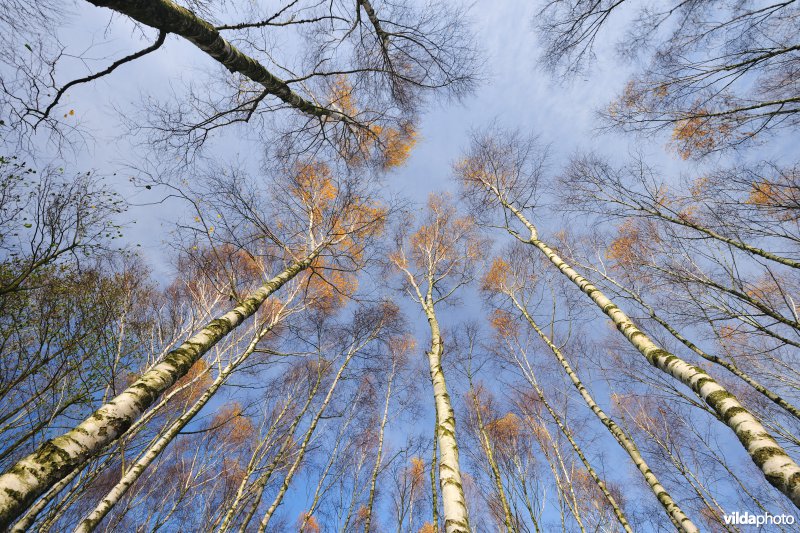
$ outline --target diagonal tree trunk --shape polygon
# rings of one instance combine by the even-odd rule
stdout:
[[[98,452],[128,429],[162,393],[188,372],[195,362],[231,331],[255,313],[269,296],[309,266],[322,250],[321,245],[302,260],[294,262],[226,314],[214,320],[172,352],[115,398],[100,408],[90,417],[70,431],[44,444],[35,452],[22,459],[0,477],[0,529],[4,529],[38,497],[85,460]]]
[[[588,406],[628,454],[636,467],[642,474],[645,480],[671,520],[679,530],[689,533],[696,533],[700,531],[683,512],[651,470],[634,442],[616,422],[603,411],[585,387],[561,351],[539,327],[525,307],[518,302],[515,297],[511,296],[513,303],[538,335],[552,351],[577,390]],[[532,368],[522,368],[526,375],[532,374]]]
[[[332,382],[324,399],[306,431],[302,442],[294,460],[287,473],[276,496],[260,522],[258,528],[258,533],[263,533],[266,529],[277,508],[281,504],[293,478],[299,469],[305,456],[307,448],[319,422],[324,414],[345,371],[350,361],[365,345],[374,340],[381,326],[379,323],[369,337],[362,343],[350,347]]]
[[[355,124],[355,121],[343,113],[317,105],[305,99],[290,89],[284,81],[266,69],[261,63],[237,49],[234,45],[222,37],[214,26],[191,11],[168,0],[87,0],[97,7],[105,7],[129,17],[147,26],[183,37],[232,72],[238,73],[263,86],[268,94],[275,96],[287,104],[307,114],[318,117],[327,117]]]
[[[277,320],[272,320],[267,326],[258,331],[243,353],[225,367],[211,385],[193,405],[185,413],[172,423],[168,429],[147,449],[143,452],[138,460],[130,466],[125,474],[88,515],[75,529],[75,533],[88,533],[94,530],[132,485],[138,480],[148,467],[206,405],[235,370],[253,353],[261,339],[277,325]]]
[[[396,371],[397,362],[393,360],[391,370],[388,378],[383,413],[379,428],[378,441],[375,463],[371,474],[368,501],[366,508],[366,515],[364,521],[364,533],[370,533],[370,527],[375,498],[377,480],[383,458],[383,450],[385,430],[387,424],[393,383]]]
[[[724,368],[738,377],[757,391],[795,417],[800,419],[800,409],[779,395],[762,384],[742,370],[734,363],[712,354],[706,352],[684,336],[659,315],[654,308],[645,301],[639,293],[623,286],[615,280],[605,274],[598,272],[601,276],[627,294],[645,309],[651,318],[665,329],[676,339],[699,356],[708,361],[716,364]]]
[[[508,202],[498,190],[490,185],[483,185],[499,198],[501,205],[517,218],[530,232],[530,238],[525,238],[508,228],[516,238],[539,249],[546,258],[602,310],[613,322],[617,328],[650,364],[675,378],[698,394],[716,413],[723,422],[730,427],[755,464],[760,468],[769,482],[800,508],[800,467],[777,442],[760,422],[728,391],[701,368],[691,365],[658,345],[636,326],[633,321],[595,286],[577,272],[551,249],[548,245],[539,239],[537,229],[516,206]]]
[[[473,383],[472,373],[470,369],[467,375],[470,389],[469,392],[476,415],[476,422],[479,439],[488,463],[489,463],[491,474],[503,511],[505,527],[508,533],[514,533],[517,529],[515,525],[515,521],[510,508],[503,485],[501,472],[495,458],[492,444],[481,413],[482,407]]]

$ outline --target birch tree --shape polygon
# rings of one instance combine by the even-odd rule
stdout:
[[[507,495],[499,465],[495,457],[495,446],[492,442],[488,425],[491,421],[492,412],[489,400],[483,400],[488,394],[484,387],[475,383],[476,375],[481,371],[484,361],[479,361],[476,354],[479,331],[476,324],[466,324],[458,333],[456,351],[461,353],[461,369],[465,375],[469,386],[466,403],[470,407],[466,410],[469,415],[467,427],[468,432],[476,436],[480,448],[483,453],[479,462],[487,465],[493,486],[493,490],[499,509],[495,511],[499,522],[509,532],[518,531],[519,526],[512,512]]]
[[[274,292],[301,272],[311,268],[324,279],[327,265],[336,263],[337,253],[331,253],[339,246],[345,260],[351,261],[359,254],[361,239],[370,237],[383,223],[385,211],[352,188],[337,187],[325,165],[299,166],[293,178],[294,186],[285,192],[292,207],[283,211],[284,240],[274,237],[275,233],[268,228],[269,243],[275,246],[285,261],[276,275],[268,279],[248,297],[240,299],[231,310],[208,324],[143,375],[122,393],[102,407],[76,428],[53,440],[9,469],[0,479],[3,489],[2,519],[4,523],[14,518],[37,497],[78,465],[124,433],[160,395],[189,370],[198,359],[231,331],[255,313]],[[206,228],[206,235],[214,232]]]
[[[592,66],[598,40],[607,37],[609,24],[620,23],[624,25],[617,46],[622,57],[641,59],[644,67],[635,74],[604,114],[609,123],[624,130],[646,132],[667,128],[671,129],[671,140],[680,156],[687,158],[742,145],[781,129],[794,129],[797,125],[797,79],[798,43],[796,38],[797,6],[783,2],[745,3],[722,1],[703,3],[670,2],[639,5],[621,1],[554,0],[543,3],[536,22],[545,45],[542,57],[544,64],[554,70],[573,73]],[[609,50],[599,47],[605,55]]]
[[[467,158],[458,165],[458,173],[465,190],[474,203],[496,209],[505,219],[501,219],[501,225],[516,239],[535,248],[607,316],[631,344],[650,364],[681,382],[699,395],[702,399],[734,433],[741,444],[769,482],[797,505],[800,505],[800,485],[796,481],[800,476],[800,468],[757,419],[736,398],[705,371],[690,364],[659,346],[593,284],[568,264],[546,243],[540,239],[539,231],[532,220],[531,207],[524,199],[531,198],[532,183],[538,176],[541,163],[536,160],[536,154],[512,133],[505,133],[504,148],[489,134],[477,135]]]
[[[431,346],[427,353],[434,395],[439,456],[439,474],[444,516],[445,530],[449,533],[470,531],[459,460],[455,414],[448,390],[442,365],[442,358],[445,352],[441,329],[435,310],[437,305],[452,297],[453,293],[471,280],[475,261],[480,246],[472,219],[458,217],[450,198],[431,195],[418,229],[409,235],[403,227],[397,235],[397,249],[389,257],[392,264],[402,275],[407,294],[422,308],[430,327],[431,335]]]
[[[407,135],[426,99],[466,95],[474,84],[476,51],[462,9],[445,3],[418,5],[411,3],[334,2],[326,6],[315,2],[296,2],[276,8],[245,4],[219,5],[209,2],[176,3],[170,0],[123,2],[99,0],[66,6],[22,0],[14,3],[14,9],[36,21],[29,25],[10,16],[0,22],[20,42],[29,42],[27,53],[6,53],[0,59],[8,73],[2,87],[3,125],[24,143],[35,133],[45,131],[57,147],[69,146],[92,133],[80,127],[81,112],[64,103],[84,86],[115,77],[148,56],[173,53],[174,38],[186,41],[194,50],[192,61],[207,58],[218,68],[200,84],[187,84],[174,101],[157,96],[148,104],[147,118],[140,120],[127,111],[124,118],[134,130],[143,131],[156,143],[189,158],[219,129],[242,123],[258,130],[262,139],[284,135],[346,155],[355,151],[382,161],[394,138]],[[60,33],[70,29],[69,20],[106,13],[120,34],[134,33],[141,46],[121,53],[108,42],[94,42],[91,56],[106,58],[98,67],[82,65],[72,77],[62,75],[83,52],[63,46]],[[281,117],[272,124],[271,115]]]
[[[525,378],[539,396],[544,397],[537,379],[535,370],[508,321],[511,316],[521,316],[551,351],[579,394],[598,419],[626,452],[675,526],[681,531],[699,531],[649,466],[633,439],[598,404],[554,339],[552,334],[555,317],[551,317],[551,335],[546,334],[529,309],[526,302],[534,299],[536,293],[533,286],[537,281],[538,274],[536,264],[527,254],[528,250],[516,250],[509,253],[513,258],[510,264],[501,258],[496,259],[484,279],[483,287],[500,305],[494,320],[501,337],[513,355],[514,360]],[[617,503],[601,482],[597,484],[623,526],[629,527]],[[503,299],[507,302],[510,312],[502,305]],[[587,471],[591,472],[593,468],[587,467]]]
[[[668,188],[655,169],[638,159],[618,168],[594,156],[582,156],[570,162],[562,181],[572,184],[563,201],[566,208],[575,212],[606,217],[618,223],[611,231],[606,249],[592,254],[605,256],[603,265],[591,265],[589,260],[575,259],[581,267],[595,272],[606,289],[630,301],[689,350],[702,359],[725,368],[790,415],[797,417],[793,379],[784,370],[791,366],[797,335],[793,295],[796,278],[791,254],[796,232],[791,216],[792,170],[764,164],[753,167],[722,168]],[[730,342],[735,331],[740,348],[733,350]],[[720,341],[722,348],[706,341],[709,337]],[[782,249],[778,255],[769,249]],[[760,409],[760,416],[770,416]],[[674,305],[665,305],[668,298]]]

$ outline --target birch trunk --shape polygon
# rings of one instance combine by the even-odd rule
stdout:
[[[291,425],[287,430],[279,448],[275,456],[264,471],[252,486],[255,493],[254,501],[251,503],[250,508],[239,527],[239,533],[244,533],[260,505],[264,490],[271,477],[275,470],[283,466],[279,464],[284,460],[284,456],[294,442],[294,435],[297,428],[311,405],[319,387],[322,381],[322,373],[317,371],[317,376],[311,389],[308,393],[305,403],[293,420]],[[226,518],[226,522],[230,521],[237,509],[231,507]],[[242,484],[246,483],[247,479],[243,479]],[[227,530],[220,527],[220,532]]]
[[[436,408],[439,455],[440,453],[439,474],[446,533],[470,533],[466,503],[460,473],[458,448],[455,433],[455,421],[454,412],[447,389],[441,362],[443,351],[443,343],[438,322],[433,309],[433,303],[429,298],[423,307],[431,329],[431,347],[428,353],[430,371]]]
[[[600,275],[626,293],[646,310],[652,319],[668,331],[671,335],[685,346],[704,359],[720,366],[732,373],[777,405],[796,418],[800,419],[800,409],[750,376],[733,363],[712,354],[707,353],[684,336],[656,313],[655,309],[650,305],[637,293],[623,286],[605,274],[600,273]]]
[[[385,428],[387,423],[393,382],[396,370],[396,362],[393,361],[391,372],[388,379],[383,412],[378,437],[378,444],[375,463],[371,474],[370,487],[366,514],[364,524],[364,533],[369,533],[375,496],[377,480],[381,465],[385,431]]]
[[[435,532],[439,533],[438,518],[438,495],[436,479],[436,465],[438,457],[438,451],[437,447],[438,439],[438,420],[434,425],[434,437],[432,445],[432,453],[430,471],[431,492],[432,518],[432,525]]]
[[[245,494],[250,476],[254,473],[258,464],[262,458],[262,449],[267,450],[272,446],[270,441],[274,431],[277,431],[279,425],[288,411],[291,403],[288,398],[280,413],[271,422],[266,435],[258,444],[252,453],[245,470],[245,474],[240,482],[235,496],[225,512],[220,518],[221,522],[216,530],[220,533],[227,531],[229,529],[229,525]],[[214,529],[218,526],[214,524],[210,531]]]
[[[621,508],[609,491],[604,483],[588,460],[580,447],[574,439],[571,433],[546,399],[545,398],[542,389],[535,385],[535,389],[540,399],[548,412],[551,416],[561,432],[565,436],[583,464],[611,507],[621,526],[628,533],[633,533],[633,532]]]
[[[600,407],[595,401],[560,350],[539,327],[525,307],[518,302],[515,297],[511,296],[512,301],[538,335],[547,345],[554,354],[564,370],[581,396],[596,416],[625,450],[633,462],[672,521],[678,529],[690,533],[699,533],[699,530],[683,512],[671,496],[661,484],[644,459],[633,441]],[[522,369],[527,375],[533,371],[529,367]]]
[[[319,117],[328,117],[354,124],[354,120],[340,112],[322,107],[302,97],[290,89],[286,82],[270,72],[258,61],[243,53],[221,36],[218,30],[209,22],[200,18],[190,10],[168,0],[87,0],[97,7],[105,7],[129,17],[147,26],[183,37],[232,72],[238,73],[263,86],[266,92],[278,98],[290,106],[307,114]]]
[[[547,400],[541,387],[538,382],[529,365],[526,369],[520,364],[521,369],[527,380],[535,390],[539,398],[563,435],[565,436],[575,452],[606,499],[624,530],[628,533],[632,533],[632,530],[622,509],[608,490],[605,484],[586,457],[581,448],[574,439],[571,432]]]
[[[800,467],[775,440],[764,427],[736,398],[701,368],[691,365],[660,347],[638,328],[628,316],[592,284],[563,261],[556,253],[540,240],[531,238],[531,243],[539,249],[558,269],[584,292],[613,321],[617,328],[648,361],[652,365],[677,379],[697,393],[733,431],[751,458],[764,474],[767,480],[800,507]]]
[[[530,238],[526,239],[509,229],[520,240],[538,248],[553,265],[557,268],[599,307],[613,322],[617,328],[650,364],[675,378],[690,388],[703,399],[732,430],[753,461],[762,471],[767,481],[789,498],[800,509],[800,467],[777,442],[760,422],[728,391],[702,369],[692,365],[660,347],[635,325],[631,319],[596,287],[564,261],[545,243],[538,239],[538,230],[516,207],[505,201],[498,192],[494,190],[501,202],[530,232]]]
[[[302,533],[306,532],[306,526],[316,511],[325,490],[325,482],[335,462],[339,457],[339,451],[344,440],[345,442],[345,434],[347,430],[354,418],[355,412],[359,405],[357,401],[351,405],[347,419],[340,425],[333,449],[329,452],[330,456],[324,468],[319,477],[315,491],[308,509],[303,515],[303,519],[298,530]],[[362,447],[361,457],[359,458],[357,471],[360,471],[361,466],[366,456],[366,452]],[[359,491],[352,490],[351,508]]]
[[[29,530],[38,516],[58,495],[63,490],[81,473],[81,468],[77,466],[72,472],[57,483],[41,498],[32,506],[28,510],[14,525],[9,531],[12,533],[22,533]]]
[[[470,393],[476,414],[476,419],[479,436],[485,454],[490,467],[492,478],[500,500],[504,515],[504,524],[508,533],[514,533],[516,530],[514,523],[515,522],[504,490],[501,473],[494,456],[490,439],[483,422],[483,417],[481,413],[481,406],[476,392],[474,388],[471,373],[468,376],[470,384]]]
[[[344,360],[332,382],[326,395],[319,409],[312,420],[306,432],[296,457],[289,469],[285,477],[277,495],[266,512],[259,525],[258,532],[263,533],[277,508],[281,503],[295,474],[298,470],[304,458],[306,450],[319,422],[331,400],[334,392],[344,372],[353,356],[358,352],[358,348],[352,347],[347,353]]]
[[[4,529],[38,497],[89,457],[94,455],[128,429],[162,393],[188,372],[192,365],[221,339],[255,313],[269,296],[311,264],[321,251],[320,246],[302,260],[291,264],[228,313],[214,320],[172,352],[124,391],[72,430],[44,444],[35,452],[22,459],[0,477],[0,530]]]
[[[88,533],[94,530],[100,522],[111,510],[118,503],[120,499],[160,454],[206,405],[237,367],[246,360],[254,351],[258,343],[275,325],[274,321],[258,332],[242,354],[223,369],[215,380],[197,401],[181,416],[154,442],[126,472],[120,480],[76,528],[74,533]]]

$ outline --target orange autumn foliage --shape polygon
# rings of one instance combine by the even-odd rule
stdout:
[[[718,336],[718,341],[723,350],[729,354],[735,355],[740,354],[747,353],[747,342],[746,335],[742,332],[730,326],[722,326],[719,331]]]
[[[485,291],[492,292],[499,292],[506,285],[507,279],[510,273],[510,267],[506,261],[501,258],[495,258],[490,268],[482,280],[481,288]]]
[[[776,204],[777,195],[776,194],[771,183],[767,182],[762,182],[760,183],[756,182],[751,185],[751,189],[748,195],[748,197],[745,203],[758,206],[772,206]]]
[[[244,468],[234,459],[229,458],[223,458],[221,475],[225,481],[227,486],[232,487],[238,486],[243,480],[246,474]]]
[[[438,195],[430,194],[428,201],[429,223],[421,225],[418,230],[411,235],[409,239],[410,248],[409,253],[418,268],[425,270],[435,265],[447,270],[446,265],[461,262],[467,262],[477,259],[480,255],[481,250],[478,242],[473,233],[475,226],[474,220],[468,217],[457,217],[455,208],[449,200],[449,195]]]
[[[388,214],[386,207],[376,201],[356,198],[348,207],[343,216],[335,221],[334,229],[334,233],[344,235],[351,235],[362,238],[372,236],[379,236],[383,232]]]
[[[492,421],[487,424],[486,429],[490,434],[493,441],[500,446],[507,446],[513,444],[519,437],[521,433],[521,422],[519,418],[516,414],[510,412],[502,417]]]
[[[731,127],[723,122],[713,121],[708,115],[708,111],[704,109],[699,109],[690,117],[676,122],[672,135],[673,141],[679,145],[677,149],[679,155],[684,159],[688,159],[699,152],[703,153],[712,151],[723,143],[730,135]]]
[[[353,88],[346,75],[338,75],[334,77],[333,85],[331,89],[330,106],[351,117],[356,115],[358,111],[353,98]]]
[[[325,314],[330,314],[344,306],[349,299],[358,290],[358,278],[355,273],[342,271],[329,268],[323,258],[317,258],[314,262],[306,275],[305,286],[305,296],[310,305],[315,309]]]
[[[425,470],[425,464],[422,458],[418,457],[413,457],[411,460],[411,465],[409,468],[408,473],[413,487],[414,486],[418,486],[422,481]]]
[[[370,512],[369,508],[365,505],[361,505],[358,510],[357,512],[358,522],[363,523],[364,520],[369,516]]]
[[[173,399],[173,401],[186,404],[196,401],[211,384],[212,380],[207,362],[200,358],[189,370],[186,374],[179,379],[167,392],[167,394],[175,390],[180,390]]]
[[[301,513],[301,514],[298,520],[299,525],[301,525],[300,533],[320,533],[321,529],[318,520],[313,516],[312,516],[307,513]],[[303,525],[304,521],[306,523]]]
[[[696,198],[704,195],[709,187],[711,183],[711,178],[707,176],[701,176],[695,180],[690,187],[690,192],[692,196]]]
[[[649,255],[650,251],[647,245],[648,241],[658,242],[660,238],[653,227],[644,227],[635,220],[631,219],[627,219],[618,227],[618,235],[611,243],[606,253],[606,258],[616,261],[622,268],[633,266],[644,261],[644,258]]]
[[[436,533],[436,530],[432,524],[428,522],[425,522],[422,527],[418,530],[418,533]]]
[[[250,441],[256,432],[249,418],[243,415],[241,404],[234,402],[222,406],[217,412],[210,423],[210,427],[215,428],[219,435],[224,435],[225,442],[233,445],[238,448]]]
[[[349,163],[353,165],[361,164],[371,157],[375,157],[381,166],[386,170],[400,166],[406,161],[416,143],[417,137],[416,130],[411,122],[405,121],[396,128],[386,127],[376,124],[368,124],[363,128],[351,130],[355,138],[355,143],[345,143],[342,148]],[[353,96],[353,87],[345,75],[339,75],[334,78],[334,82],[332,86],[329,106],[352,118],[359,114],[358,106]]]
[[[515,334],[517,329],[512,314],[507,311],[499,309],[495,309],[490,318],[490,322],[497,335],[503,338],[513,337]]]
[[[329,206],[336,198],[338,194],[338,190],[333,183],[332,172],[329,166],[324,163],[312,162],[311,163],[299,164],[296,169],[294,177],[294,184],[291,190],[293,194],[307,206],[312,206],[313,209],[320,212]]]

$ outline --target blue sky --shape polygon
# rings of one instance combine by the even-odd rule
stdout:
[[[668,133],[643,140],[612,132],[601,133],[597,128],[596,111],[606,105],[624,86],[633,67],[619,62],[613,52],[613,38],[599,42],[597,62],[591,71],[563,85],[539,68],[537,61],[538,48],[533,25],[536,7],[533,2],[517,0],[499,2],[484,0],[473,3],[471,13],[483,58],[481,66],[482,81],[473,94],[458,102],[434,102],[420,120],[418,144],[407,164],[384,177],[388,188],[422,205],[430,191],[454,190],[450,168],[467,144],[470,130],[495,120],[504,126],[538,133],[542,142],[551,146],[553,173],[577,150],[594,150],[620,163],[632,149],[642,150],[663,171],[668,180],[697,171],[698,165],[680,160],[668,147]],[[169,37],[165,48],[120,69],[111,76],[70,91],[59,109],[75,111],[75,119],[83,124],[88,133],[85,144],[59,158],[42,156],[79,171],[93,169],[104,175],[135,205],[127,214],[126,243],[138,248],[159,279],[168,279],[173,273],[174,250],[170,247],[169,233],[177,220],[193,215],[178,201],[159,203],[161,191],[133,187],[128,179],[152,156],[145,148],[136,146],[138,138],[126,136],[121,116],[136,114],[143,94],[165,100],[186,81],[200,82],[217,66],[194,47],[175,37]],[[113,17],[109,23],[109,12],[79,1],[75,16],[64,24],[62,38],[67,50],[77,55],[86,50],[97,61],[72,61],[63,78],[107,65],[109,56],[117,57],[143,46],[140,36],[124,18]],[[219,131],[204,156],[221,161],[238,159],[250,162],[256,170],[262,149],[243,126]],[[755,151],[731,157],[786,159],[792,156],[792,139],[786,134]],[[466,291],[463,304],[441,313],[446,327],[458,320],[478,317],[482,308],[473,291]],[[414,307],[407,307],[416,324],[420,348],[425,345],[424,323]],[[418,429],[422,435],[429,433],[430,418],[426,417]],[[607,26],[606,35],[611,36],[622,20]],[[608,392],[603,383],[597,383],[598,397]],[[542,223],[544,233],[555,230],[555,224]],[[43,154],[49,149],[45,140],[39,140]],[[592,327],[604,328],[604,320],[596,320]],[[295,45],[289,41],[275,43],[277,47]],[[619,453],[616,448],[608,451],[612,456]]]

